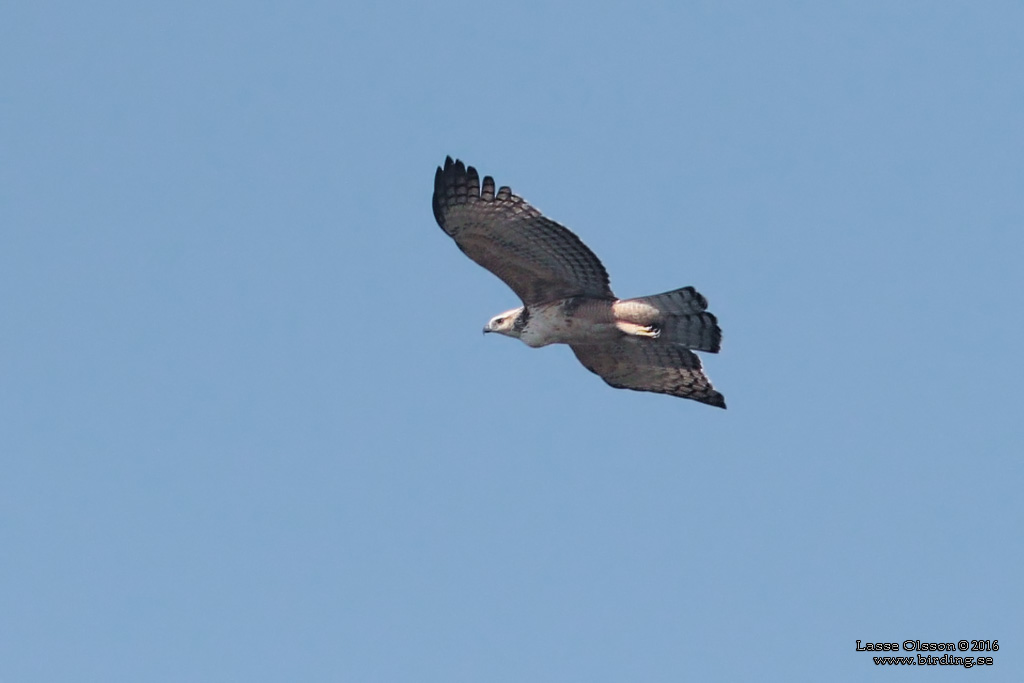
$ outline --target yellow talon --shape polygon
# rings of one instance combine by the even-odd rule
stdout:
[[[635,336],[639,336],[653,338],[658,338],[661,333],[661,329],[655,325],[641,325],[634,323],[624,322],[620,321],[615,324],[623,333]]]

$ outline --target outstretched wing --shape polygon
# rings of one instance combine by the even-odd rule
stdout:
[[[433,211],[438,224],[470,258],[499,277],[528,305],[543,303],[578,296],[613,299],[606,270],[593,252],[571,231],[546,217],[507,187],[502,187],[495,192],[494,178],[484,177],[482,186],[476,170],[448,157],[443,168],[437,168],[433,198]]]
[[[613,387],[660,393],[691,399],[722,408],[726,407],[723,395],[714,389],[703,371],[699,358],[691,351],[679,345],[651,340],[625,337],[616,342],[586,345],[574,344],[571,348],[581,363],[588,369],[598,375]]]

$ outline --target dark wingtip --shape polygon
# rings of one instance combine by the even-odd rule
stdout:
[[[472,166],[466,166],[466,179],[469,186],[468,188],[472,194],[479,196],[480,192],[480,179],[477,170]]]
[[[453,171],[458,172],[463,163],[452,159],[451,155],[447,155],[443,166],[438,166],[435,173],[434,188],[432,199],[432,209],[435,220],[443,230],[445,227],[444,213],[441,201],[445,194],[446,179],[450,179],[453,175]]]
[[[440,202],[440,198],[443,194],[444,190],[444,169],[438,167],[435,174],[434,189],[432,197],[432,208],[435,219],[439,226],[444,229],[444,222],[442,208]],[[451,156],[446,158],[445,168],[448,168],[452,162]]]
[[[468,167],[460,160],[447,156],[443,167],[438,167],[435,173],[434,189],[432,199],[432,209],[436,221],[441,228],[445,230],[445,212],[449,205],[453,203],[461,204],[480,196],[480,179],[478,173],[473,166]]]
[[[489,176],[485,176],[482,182],[481,197],[484,199],[489,201],[494,199],[495,193],[495,183],[493,177]]]

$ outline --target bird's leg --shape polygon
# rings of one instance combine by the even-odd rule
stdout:
[[[644,325],[623,321],[617,321],[616,326],[619,330],[628,335],[646,337],[655,339],[659,337],[661,333],[660,327],[656,324],[648,325]]]

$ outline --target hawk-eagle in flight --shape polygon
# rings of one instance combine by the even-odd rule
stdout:
[[[708,301],[692,287],[634,299],[617,299],[610,289],[608,274],[598,258],[573,232],[546,217],[507,187],[495,188],[493,177],[484,176],[482,183],[476,170],[450,158],[436,172],[432,205],[436,221],[466,255],[507,283],[525,305],[492,318],[483,329],[519,339],[533,348],[559,342],[568,344],[582,364],[614,387],[669,394],[725,408],[724,396],[713,388],[693,350],[719,352],[721,332],[714,315],[706,311]]]

